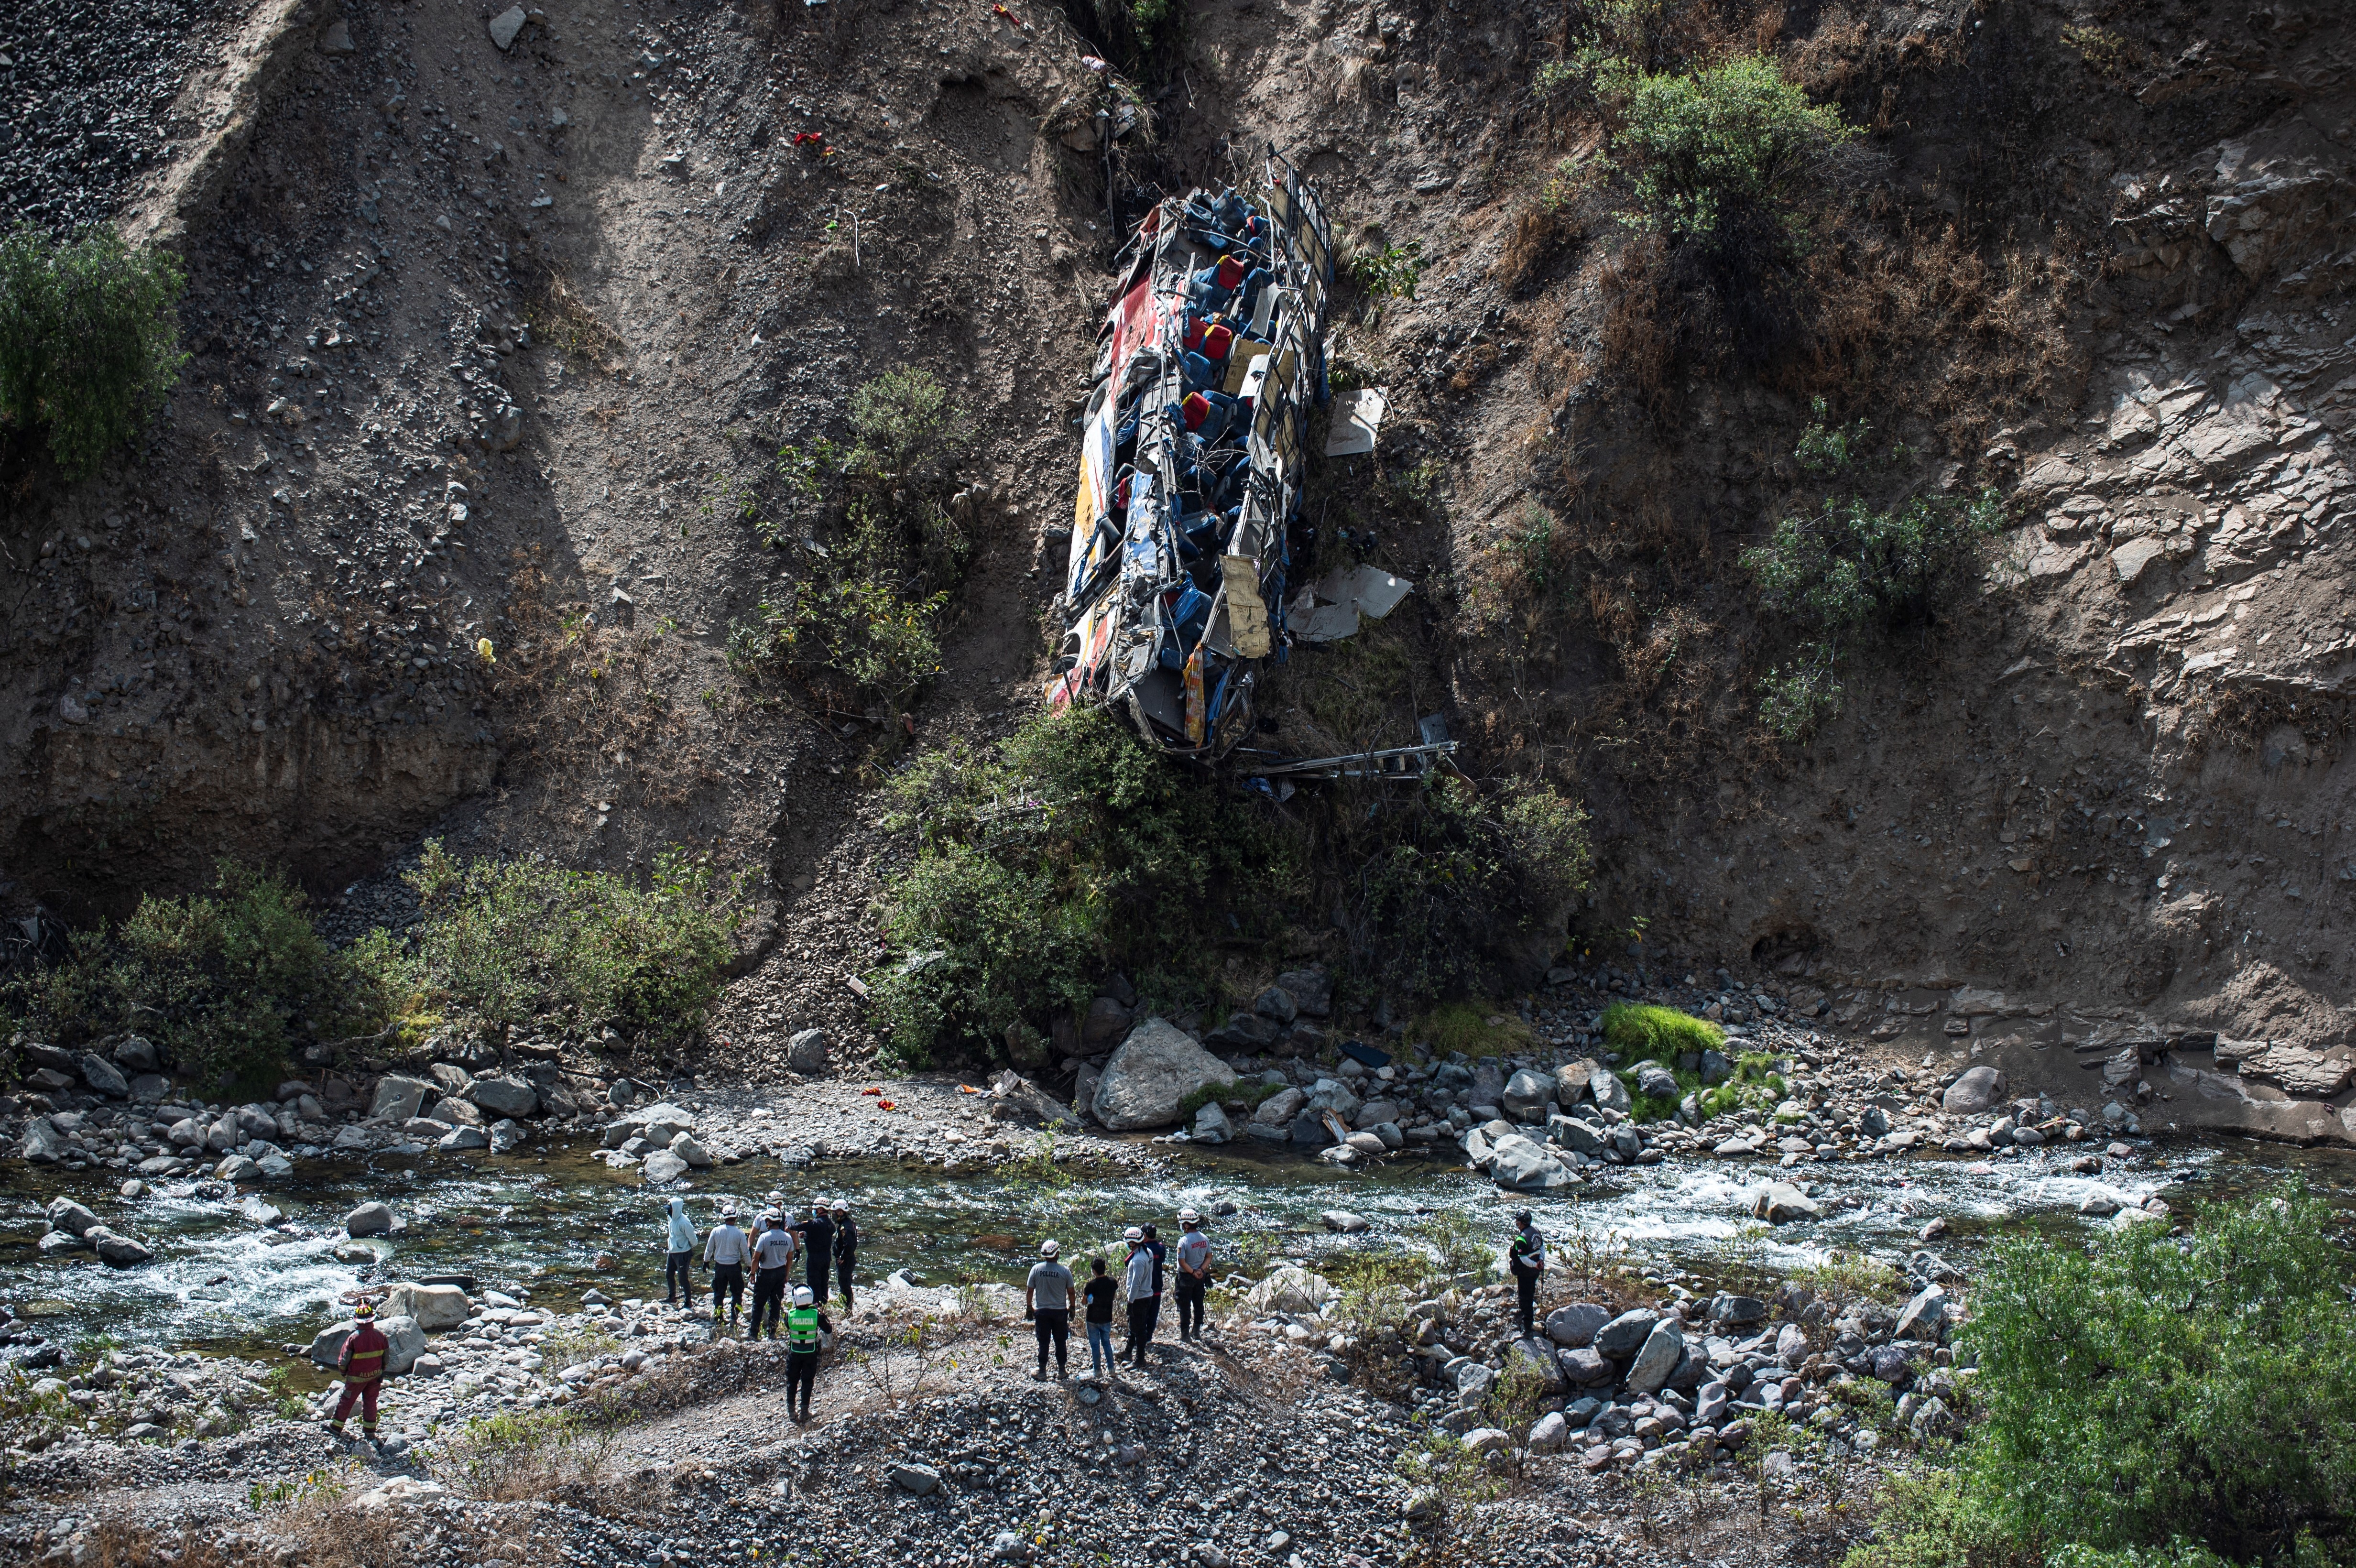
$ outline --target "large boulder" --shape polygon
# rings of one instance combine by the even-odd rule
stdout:
[[[1557,1359],[1567,1379],[1575,1386],[1592,1387],[1613,1381],[1617,1374],[1613,1361],[1597,1349],[1590,1346],[1559,1351]]]
[[[83,1239],[95,1250],[102,1260],[112,1266],[119,1268],[135,1267],[153,1261],[154,1253],[136,1241],[119,1234],[102,1225],[91,1230]]]
[[[404,1282],[391,1286],[380,1309],[388,1316],[413,1318],[422,1329],[452,1328],[467,1321],[471,1305],[464,1290],[452,1285],[426,1285]]]
[[[1527,1069],[1515,1072],[1506,1083],[1503,1090],[1502,1106],[1508,1116],[1520,1119],[1534,1112],[1541,1111],[1556,1092],[1553,1081]]]
[[[1232,1124],[1222,1107],[1215,1101],[1205,1104],[1197,1110],[1191,1132],[1193,1141],[1215,1146],[1229,1142],[1233,1135]]]
[[[82,1081],[94,1092],[113,1098],[128,1098],[129,1085],[123,1072],[112,1063],[94,1053],[85,1053],[76,1060]]]
[[[1935,1285],[1928,1287],[1913,1297],[1901,1312],[1892,1331],[1894,1339],[1921,1340],[1934,1343],[1938,1342],[1945,1318],[1947,1298],[1943,1289]]]
[[[1556,1344],[1567,1349],[1578,1349],[1590,1344],[1596,1333],[1610,1320],[1612,1314],[1604,1307],[1590,1303],[1573,1303],[1556,1309],[1547,1315],[1543,1325],[1547,1336]]]
[[[1566,1380],[1554,1348],[1543,1338],[1533,1337],[1516,1341],[1507,1349],[1504,1360],[1505,1375],[1525,1381],[1534,1381],[1550,1393],[1560,1391]]]
[[[1092,1109],[1098,1123],[1112,1132],[1166,1126],[1180,1120],[1182,1102],[1205,1087],[1232,1085],[1236,1081],[1235,1071],[1167,1020],[1155,1016],[1137,1027],[1113,1054],[1099,1079]]]
[[[1591,1097],[1591,1083],[1598,1065],[1590,1060],[1581,1059],[1562,1065],[1556,1070],[1553,1099],[1568,1109]]]
[[[710,1168],[716,1162],[707,1147],[689,1133],[682,1133],[675,1136],[669,1147],[669,1152],[684,1161],[691,1168],[702,1169]]]
[[[389,1206],[380,1201],[372,1201],[359,1206],[348,1213],[345,1222],[348,1235],[355,1237],[389,1233],[392,1227],[393,1215]]]
[[[1545,1147],[1519,1135],[1507,1135],[1494,1145],[1488,1174],[1499,1187],[1517,1191],[1550,1191],[1570,1185],[1576,1179]]]
[[[1609,1141],[1605,1131],[1582,1119],[1558,1115],[1548,1118],[1547,1132],[1549,1140],[1556,1145],[1589,1156],[1601,1156]]]
[[[466,1096],[476,1106],[507,1119],[532,1115],[539,1107],[539,1093],[530,1083],[519,1078],[503,1075],[473,1080]]]
[[[1609,1068],[1599,1066],[1594,1069],[1590,1081],[1590,1093],[1599,1105],[1625,1114],[1631,1109],[1633,1099],[1626,1086]]]
[[[1279,1127],[1288,1126],[1294,1116],[1299,1114],[1306,1104],[1307,1094],[1299,1087],[1288,1087],[1262,1101],[1253,1113],[1253,1121]]]
[[[1251,1311],[1262,1313],[1312,1314],[1339,1293],[1324,1277],[1299,1266],[1289,1264],[1279,1268],[1250,1288],[1246,1296],[1246,1305]]]
[[[1661,1315],[1652,1309],[1640,1307],[1624,1312],[1603,1325],[1596,1331],[1591,1342],[1592,1348],[1606,1356],[1617,1359],[1634,1355],[1647,1340],[1661,1319]]]
[[[798,1031],[790,1037],[787,1045],[787,1065],[793,1072],[807,1076],[815,1075],[824,1072],[828,1064],[830,1038],[825,1029],[811,1028]]]
[[[385,1371],[396,1376],[408,1372],[427,1348],[426,1334],[414,1318],[402,1316],[379,1316],[374,1325],[389,1342]],[[358,1328],[356,1320],[347,1319],[319,1332],[308,1350],[308,1358],[322,1368],[336,1371],[344,1343]]]
[[[680,1132],[692,1129],[694,1118],[691,1113],[673,1104],[662,1102],[631,1113],[625,1120],[651,1144],[664,1147]]]
[[[1675,1100],[1683,1093],[1672,1071],[1659,1061],[1648,1060],[1638,1063],[1634,1069],[1638,1091],[1649,1098]]]
[[[1324,1018],[1330,1015],[1333,985],[1329,976],[1317,969],[1288,970],[1277,976],[1276,985],[1286,992],[1294,1002],[1300,1014],[1313,1018]]]
[[[641,1168],[644,1180],[650,1185],[659,1185],[674,1180],[686,1174],[690,1167],[686,1159],[669,1149],[658,1149],[645,1157]]]
[[[102,1223],[93,1211],[70,1198],[60,1196],[52,1200],[47,1209],[47,1219],[52,1231],[67,1232],[78,1239],[84,1238]]]
[[[1676,1318],[1665,1317],[1655,1325],[1640,1348],[1626,1377],[1626,1385],[1632,1392],[1650,1395],[1666,1384],[1677,1367],[1686,1348],[1681,1326]]]
[[[1820,1212],[1818,1205],[1794,1184],[1787,1182],[1766,1182],[1754,1189],[1750,1197],[1750,1210],[1753,1216],[1773,1224],[1817,1218]]]
[[[160,1061],[155,1045],[143,1037],[130,1034],[118,1040],[113,1048],[112,1054],[114,1063],[127,1073],[144,1074],[158,1072]]]
[[[1944,1111],[1956,1114],[1975,1114],[1985,1112],[2003,1099],[2006,1088],[2006,1077],[2002,1072],[1991,1065],[1983,1064],[1967,1070],[1944,1093],[1941,1103]]]
[[[1562,1451],[1570,1434],[1569,1424],[1563,1413],[1558,1412],[1548,1412],[1531,1425],[1526,1441],[1527,1449],[1534,1454],[1548,1454]]]
[[[389,1073],[378,1082],[369,1113],[369,1119],[389,1118],[398,1124],[420,1114],[427,1098],[435,1093],[434,1085],[421,1079]]]

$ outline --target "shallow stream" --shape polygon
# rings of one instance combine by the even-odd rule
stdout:
[[[2059,1230],[2105,1223],[2079,1217],[2079,1201],[2098,1189],[2132,1200],[2163,1189],[2175,1207],[2254,1189],[2295,1173],[2340,1208],[2356,1212],[2356,1156],[2237,1140],[2217,1147],[2159,1147],[2093,1178],[2069,1172],[2069,1147],[1979,1164],[1947,1158],[1824,1164],[1786,1174],[1815,1183],[1825,1218],[1762,1233],[1746,1214],[1745,1193],[1773,1168],[1738,1161],[1624,1168],[1559,1197],[1515,1198],[1460,1168],[1409,1160],[1362,1174],[1251,1152],[1175,1150],[1160,1174],[1061,1172],[1054,1184],[992,1170],[848,1163],[794,1172],[763,1160],[701,1173],[687,1195],[700,1232],[725,1196],[757,1207],[775,1190],[791,1203],[845,1197],[861,1226],[862,1283],[905,1266],[927,1284],[1020,1280],[1040,1240],[1054,1235],[1080,1267],[1129,1223],[1156,1221],[1171,1236],[1179,1207],[1237,1209],[1209,1224],[1223,1271],[1351,1249],[1411,1244],[1434,1210],[1459,1211],[1503,1243],[1514,1209],[1527,1205],[1558,1244],[1586,1243],[1706,1273],[1738,1246],[1768,1267],[1797,1266],[1844,1248],[1903,1262],[1927,1220],[1944,1216],[1951,1228],[1930,1249],[1963,1267],[1991,1235],[2022,1222]],[[127,1202],[111,1173],[59,1174],[16,1167],[0,1200],[0,1298],[61,1343],[104,1335],[154,1347],[255,1354],[314,1334],[358,1272],[335,1257],[346,1212],[369,1200],[386,1200],[408,1221],[405,1234],[365,1240],[380,1257],[372,1280],[455,1273],[564,1307],[592,1283],[617,1299],[660,1289],[660,1202],[630,1170],[609,1170],[580,1145],[550,1145],[509,1157],[435,1155],[305,1162],[290,1183],[228,1197],[217,1184],[171,1183]],[[40,1256],[45,1205],[64,1192],[156,1251],[154,1264],[118,1272],[85,1252]],[[1329,1209],[1362,1214],[1371,1228],[1354,1236],[1332,1233],[1320,1218]]]

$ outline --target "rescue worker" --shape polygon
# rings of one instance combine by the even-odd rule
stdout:
[[[826,1314],[815,1307],[812,1290],[804,1285],[793,1290],[793,1306],[787,1315],[787,1381],[789,1419],[805,1424],[810,1419],[809,1406],[820,1349],[834,1329]],[[798,1389],[799,1400],[798,1409],[795,1408]]]
[[[817,1303],[823,1306],[829,1301],[832,1250],[835,1243],[835,1231],[827,1204],[821,1200],[812,1204],[809,1217],[798,1227],[806,1262],[806,1279]]]
[[[834,1246],[838,1280],[843,1296],[846,1314],[851,1311],[853,1304],[853,1280],[859,1235],[851,1215],[850,1206],[846,1200],[838,1197],[832,1203],[831,1218],[834,1230]]]
[[[1201,1338],[1203,1330],[1205,1295],[1210,1283],[1211,1244],[1201,1228],[1201,1216],[1189,1207],[1178,1212],[1183,1232],[1174,1249],[1176,1267],[1174,1293],[1179,1314],[1182,1341]]]
[[[1527,1339],[1534,1333],[1534,1311],[1537,1280],[1547,1265],[1543,1243],[1536,1230],[1531,1213],[1526,1211],[1515,1213],[1516,1232],[1508,1247],[1508,1263],[1516,1285],[1519,1335]]]
[[[761,1216],[765,1226],[752,1244],[755,1266],[750,1339],[762,1338],[765,1310],[766,1314],[768,1337],[776,1339],[789,1286],[791,1267],[798,1248],[794,1232],[785,1225],[783,1215],[774,1211]]]
[[[1076,1293],[1072,1272],[1059,1262],[1059,1243],[1051,1238],[1041,1244],[1040,1262],[1033,1265],[1025,1281],[1025,1314],[1033,1319],[1038,1349],[1038,1362],[1033,1381],[1044,1381],[1051,1340],[1056,1360],[1058,1379],[1068,1377],[1067,1358],[1068,1333]]]
[[[687,1215],[683,1198],[672,1196],[668,1204],[666,1281],[666,1304],[672,1304],[683,1295],[685,1306],[692,1313],[693,1298],[691,1266],[699,1237]]]
[[[744,1303],[744,1266],[750,1252],[746,1234],[738,1225],[739,1212],[733,1203],[723,1207],[720,1223],[706,1240],[703,1261],[712,1275],[712,1322],[716,1332],[723,1296],[729,1300],[732,1328],[741,1317]]]
[[[1156,1225],[1150,1222],[1142,1225],[1141,1232],[1144,1248],[1152,1255],[1152,1309],[1148,1336],[1158,1328],[1159,1315],[1165,1298],[1165,1269],[1168,1249],[1159,1238]]]
[[[1146,1245],[1143,1232],[1133,1225],[1125,1231],[1123,1238],[1130,1247],[1124,1272],[1124,1288],[1128,1304],[1129,1338],[1123,1352],[1133,1365],[1142,1367],[1145,1349],[1150,1343],[1159,1304],[1156,1286],[1157,1260]]]
[[[337,1438],[344,1436],[344,1424],[356,1401],[361,1404],[364,1438],[372,1445],[377,1441],[379,1395],[391,1347],[388,1338],[375,1327],[375,1307],[364,1299],[355,1308],[356,1328],[345,1339],[338,1357],[338,1366],[343,1375],[344,1388],[328,1430]]]

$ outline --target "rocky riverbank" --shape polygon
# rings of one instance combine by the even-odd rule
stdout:
[[[1947,1310],[1826,1299],[1804,1286],[1753,1298],[1622,1273],[1557,1279],[1541,1308],[1546,1335],[1515,1339],[1509,1285],[1346,1294],[1315,1273],[1288,1268],[1217,1294],[1206,1339],[1158,1346],[1144,1369],[1034,1381],[1032,1339],[1003,1295],[963,1301],[907,1289],[838,1328],[808,1427],[785,1419],[776,1345],[702,1341],[691,1324],[640,1304],[593,1301],[559,1314],[468,1303],[467,1338],[609,1335],[616,1347],[569,1365],[519,1425],[453,1421],[450,1374],[412,1367],[386,1394],[388,1441],[375,1450],[336,1445],[309,1419],[263,1414],[233,1434],[176,1447],[87,1435],[10,1454],[22,1501],[0,1537],[31,1562],[88,1563],[96,1550],[209,1543],[235,1562],[480,1562],[481,1543],[507,1539],[507,1563],[826,1561],[927,1564],[1194,1562],[1209,1568],[1375,1563],[1440,1550],[1476,1560],[1647,1563],[1678,1557],[1654,1538],[1665,1514],[1684,1514],[1732,1563],[1830,1555],[1857,1528],[1838,1507],[1967,1399],[1970,1374],[1943,1345]],[[405,1543],[380,1560],[352,1551],[356,1538]],[[1779,1499],[1772,1526],[1747,1518],[1760,1496]],[[1651,1476],[1687,1482],[1668,1504]]]

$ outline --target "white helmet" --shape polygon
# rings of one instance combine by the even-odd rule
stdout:
[[[1123,1240],[1130,1242],[1141,1242],[1143,1238],[1143,1232],[1140,1227],[1132,1225],[1125,1229],[1123,1232]]]
[[[1058,1242],[1052,1238],[1041,1243],[1040,1253],[1043,1257],[1053,1260],[1057,1256],[1060,1249]]]
[[[1198,1223],[1201,1217],[1197,1211],[1191,1208],[1183,1208],[1178,1211],[1177,1218],[1182,1224]]]
[[[793,1295],[793,1304],[797,1307],[807,1307],[812,1305],[814,1301],[813,1292],[809,1285],[796,1286]]]

